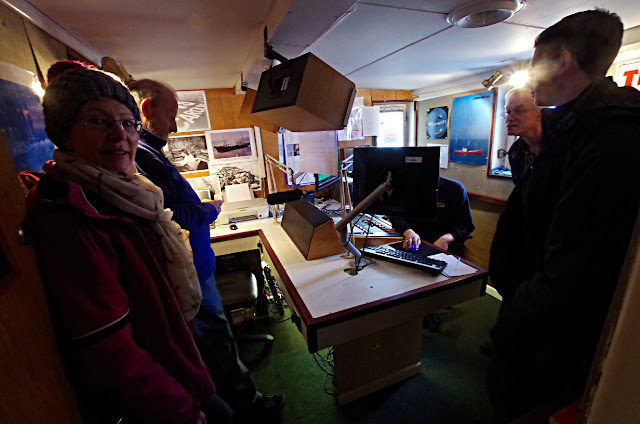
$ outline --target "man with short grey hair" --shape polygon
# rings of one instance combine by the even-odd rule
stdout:
[[[510,148],[508,154],[512,174],[512,178],[515,184],[522,174],[531,164],[539,152],[542,146],[542,137],[541,114],[529,89],[524,87],[520,87],[511,89],[505,96],[505,115],[507,130],[507,134],[511,136],[518,136]]]

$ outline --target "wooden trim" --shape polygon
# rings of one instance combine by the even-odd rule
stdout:
[[[381,104],[389,104],[400,103],[398,104],[407,103],[413,103],[413,99],[409,99],[405,100],[372,100],[372,105]]]
[[[502,199],[484,195],[475,193],[468,192],[468,195],[470,199],[474,199],[484,201],[490,203],[497,204],[502,206],[506,205],[507,201],[506,199]]]

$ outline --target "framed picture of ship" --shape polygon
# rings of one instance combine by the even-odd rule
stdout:
[[[487,165],[489,142],[492,136],[495,104],[495,91],[491,91],[459,97],[453,98],[452,102],[449,133],[450,143],[450,162],[462,163],[473,165]]]
[[[216,130],[204,132],[206,137],[212,164],[217,165],[224,163],[241,162],[257,160],[257,154],[256,145],[253,128],[239,128],[235,129]]]

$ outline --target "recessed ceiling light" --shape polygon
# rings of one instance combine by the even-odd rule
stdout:
[[[463,5],[453,10],[447,17],[447,21],[452,24],[464,28],[477,28],[492,25],[503,21],[511,17],[514,13],[522,8],[522,1],[518,0],[487,0],[483,1],[473,1]]]

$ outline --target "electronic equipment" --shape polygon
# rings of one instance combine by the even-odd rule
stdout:
[[[356,91],[354,83],[311,53],[308,53],[287,61],[267,70],[262,73],[252,110],[253,115],[291,131],[309,131],[340,130],[345,127],[350,114]]]
[[[390,222],[378,215],[363,214],[361,218],[354,220],[353,225],[355,226],[354,233],[356,235],[369,233],[372,236],[378,236],[381,232],[383,236],[401,236],[395,232]]]
[[[439,147],[355,147],[354,151],[353,178],[353,201],[356,206],[385,183],[389,183],[390,188],[383,191],[366,209],[367,213],[393,216],[414,217],[424,219],[428,217],[435,217],[437,193],[439,178],[439,167],[440,151]]]
[[[325,174],[314,174],[316,192],[322,190],[331,185],[339,181],[341,177],[337,176]]]
[[[261,218],[267,218],[269,215],[269,206],[265,198],[252,198],[254,199],[232,202],[226,202],[222,203],[220,212],[215,222],[218,224],[223,225]]]
[[[307,260],[311,260],[339,254],[344,252],[344,248],[339,242],[338,235],[333,225],[333,220],[327,215],[302,198],[291,202],[286,203],[281,224],[282,228]]]
[[[378,246],[367,246],[362,249],[363,254],[373,257],[427,270],[434,275],[441,273],[446,268],[447,262],[430,258],[430,256],[441,252],[436,249],[422,243],[417,251],[408,251],[402,248],[402,241],[390,244]]]

